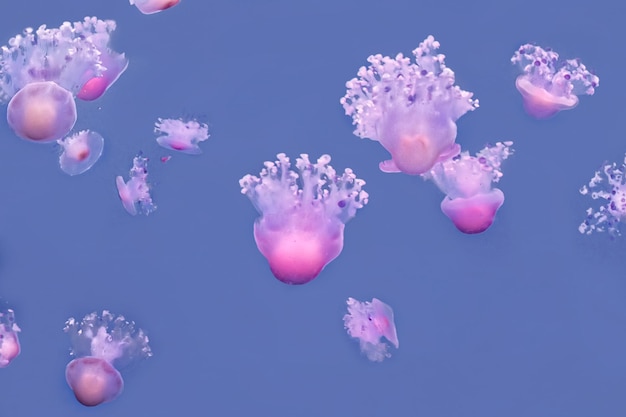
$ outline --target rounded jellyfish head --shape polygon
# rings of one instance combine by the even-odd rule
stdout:
[[[19,137],[37,142],[50,142],[65,136],[73,127],[77,119],[76,106],[72,94],[52,81],[30,83],[16,93],[10,101],[7,110],[7,120],[9,125]]]
[[[500,208],[504,201],[504,194],[498,189],[494,189],[486,194],[478,194],[469,198],[462,198],[450,199],[447,197],[441,202],[441,208],[445,215],[450,218],[459,231],[468,234],[474,234],[483,232],[489,228],[493,222],[496,212]]]
[[[318,239],[292,235],[290,238],[281,239],[274,247],[272,254],[268,258],[269,265],[272,272],[277,279],[285,283],[298,285],[307,283],[317,277],[326,264],[326,259],[324,255],[323,249]]]
[[[401,172],[412,175],[419,175],[431,169],[436,162],[439,156],[438,151],[428,136],[421,134],[414,135],[405,135],[400,137],[394,147],[390,151],[394,163]]]
[[[524,110],[531,116],[537,119],[546,119],[552,117],[559,111],[573,109],[578,103],[578,98],[574,94],[569,97],[557,96],[540,87],[536,86],[524,76],[519,76],[516,81],[516,87],[522,96]]]
[[[80,403],[86,406],[95,406],[105,402],[113,401],[123,390],[123,380],[119,372],[108,362],[102,359],[94,357],[82,357],[71,361],[66,368],[66,379],[68,384],[73,391],[76,398]]]
[[[109,86],[109,80],[103,76],[94,77],[87,81],[82,87],[76,96],[80,99],[86,101],[92,101],[97,99],[103,95]]]

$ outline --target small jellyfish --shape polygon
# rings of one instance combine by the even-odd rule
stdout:
[[[277,155],[278,161],[266,163],[259,176],[246,175],[239,181],[243,194],[247,195],[261,215],[254,223],[254,236],[259,250],[268,261],[271,271],[277,279],[288,284],[304,284],[315,278],[325,266],[338,256],[342,250],[345,223],[355,216],[357,210],[368,202],[368,194],[361,188],[366,182],[358,178],[348,167],[341,176],[329,165],[331,159],[330,155],[322,155],[315,163],[311,163],[307,154],[302,154],[296,160],[296,170],[289,170],[291,165],[288,157],[282,153]]]
[[[441,208],[444,214],[451,219],[454,224],[461,232],[469,234],[481,233],[490,227],[497,211],[502,205],[504,201],[504,193],[497,188],[492,188],[492,184],[498,182],[502,176],[501,167],[501,162],[509,157],[514,152],[511,148],[513,141],[497,142],[494,146],[486,147],[475,156],[471,156],[466,151],[446,161],[437,163],[430,171],[423,175],[424,179],[432,180],[446,196],[441,203]]]
[[[613,238],[617,237],[621,235],[620,224],[626,221],[626,185],[625,181],[626,165],[626,156],[622,164],[619,168],[616,163],[608,164],[604,164],[600,170],[596,171],[593,178],[589,181],[588,185],[584,186],[580,189],[580,194],[585,195],[590,194],[591,198],[595,200],[605,200],[605,203],[596,210],[591,207],[586,210],[586,218],[579,227],[580,233],[589,235],[593,232],[602,232],[607,231],[609,235]]]
[[[20,346],[17,333],[21,331],[17,324],[15,322],[14,311],[10,309],[0,311],[0,368],[6,367],[20,354]]]
[[[135,6],[144,14],[153,14],[170,8],[178,4],[181,0],[129,0],[130,4]]]
[[[585,66],[577,59],[572,59],[559,62],[557,53],[549,49],[545,50],[538,46],[530,44],[526,44],[521,46],[511,59],[512,64],[518,64],[523,73],[516,78],[516,87],[522,96],[524,109],[530,115],[538,119],[544,119],[552,117],[559,111],[572,109],[577,105],[579,100],[577,96],[582,94],[593,95],[599,83],[599,78],[587,70]]]
[[[135,323],[127,320],[121,315],[115,316],[105,309],[100,316],[95,312],[85,316],[82,321],[78,321],[73,318],[67,320],[64,330],[71,338],[71,354],[74,358],[66,367],[66,380],[78,401],[85,406],[94,406],[114,400],[122,393],[124,383],[119,370],[153,355],[148,344],[149,340],[142,329],[135,329]]]
[[[431,35],[413,51],[415,64],[401,54],[392,58],[378,54],[368,57],[369,67],[360,67],[357,77],[346,83],[347,93],[340,101],[347,115],[351,116],[356,127],[354,135],[378,141],[391,155],[391,159],[380,163],[379,168],[384,172],[401,172],[413,175],[423,174],[432,168],[434,164],[458,153],[460,148],[455,143],[457,132],[456,120],[469,111],[478,107],[478,100],[472,99],[473,94],[455,86],[455,73],[444,64],[444,54],[435,54],[441,45]]]
[[[104,144],[104,140],[102,136],[95,131],[84,130],[73,135],[57,141],[62,148],[62,152],[59,158],[59,163],[62,170],[71,176],[80,174],[90,169],[100,157],[102,153]]]
[[[133,166],[130,171],[130,178],[128,182],[125,182],[122,176],[116,176],[116,183],[119,196],[126,211],[133,216],[140,212],[147,215],[155,211],[157,207],[153,204],[150,193],[150,187],[147,181],[148,172],[147,167],[148,159],[139,154],[133,160]]]
[[[202,151],[197,144],[209,138],[208,129],[208,125],[192,120],[186,122],[180,119],[165,119],[159,118],[155,125],[155,134],[163,133],[164,135],[158,137],[156,140],[159,145],[165,148],[188,154],[200,154]]]
[[[343,318],[344,322],[344,326],[350,336],[354,338],[359,339],[361,351],[372,361],[379,362],[392,355],[388,352],[388,344],[382,341],[382,336],[397,348],[399,347],[399,343],[394,322],[393,310],[388,305],[374,297],[371,302],[361,302],[352,298],[347,299],[348,313]]]

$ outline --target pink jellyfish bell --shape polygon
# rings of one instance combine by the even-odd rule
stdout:
[[[14,311],[10,309],[0,311],[0,368],[6,367],[20,354],[20,345],[18,335],[20,329],[15,322],[15,318]]]
[[[181,0],[129,0],[131,5],[135,5],[143,14],[153,14],[173,7],[178,4]]]
[[[122,202],[123,206],[128,213],[134,216],[139,212],[148,215],[156,210],[156,206],[153,202],[151,197],[150,190],[151,186],[147,182],[148,171],[147,169],[148,159],[138,154],[133,160],[133,165],[129,172],[130,178],[126,183],[121,175],[116,177],[116,184],[119,197]]]
[[[267,162],[259,177],[247,175],[240,180],[243,194],[248,196],[261,215],[254,223],[254,236],[259,250],[268,260],[271,271],[277,279],[288,284],[304,284],[314,279],[326,265],[339,255],[343,247],[343,236],[345,223],[355,215],[357,210],[368,202],[368,194],[361,189],[365,182],[357,178],[351,169],[347,169],[339,176],[329,164],[331,159],[329,155],[322,155],[315,164],[310,162],[308,155],[302,153],[296,161],[296,170],[290,170],[290,159],[284,154],[278,154],[276,162]]]
[[[195,120],[184,121],[180,119],[165,119],[159,118],[155,125],[155,133],[162,134],[156,140],[159,145],[167,149],[174,150],[182,153],[191,154],[199,154],[203,152],[197,144],[209,139],[208,126]]]
[[[102,153],[104,144],[104,140],[102,136],[95,131],[84,130],[73,135],[57,141],[63,150],[59,158],[59,163],[62,170],[71,176],[83,173],[91,168],[100,157]]]

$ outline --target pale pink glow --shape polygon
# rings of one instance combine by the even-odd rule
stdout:
[[[135,5],[143,14],[151,14],[159,12],[165,10],[174,6],[178,4],[181,0],[129,0],[131,5]]]
[[[278,154],[276,162],[267,162],[259,177],[247,175],[240,180],[243,194],[247,195],[261,215],[254,223],[254,236],[259,250],[268,260],[271,271],[277,279],[288,284],[304,284],[315,278],[327,264],[339,255],[343,247],[343,236],[345,223],[355,216],[357,210],[368,202],[368,194],[361,189],[365,182],[358,178],[348,167],[341,176],[329,165],[331,159],[329,155],[322,155],[315,164],[310,162],[308,155],[302,154],[296,160],[295,170],[290,169],[291,165],[288,157],[284,154]]]
[[[188,154],[200,154],[202,151],[197,144],[209,139],[208,126],[200,123],[195,120],[185,121],[178,119],[165,119],[159,118],[155,125],[155,132],[158,134],[163,133],[156,140],[159,145],[167,149],[173,150]]]
[[[140,212],[147,215],[156,210],[156,205],[153,204],[150,192],[150,186],[147,182],[148,173],[147,168],[148,159],[139,155],[133,159],[133,166],[130,171],[130,179],[126,183],[121,175],[116,177],[116,184],[119,196],[126,211],[133,216]]]
[[[123,380],[119,370],[148,357],[152,356],[148,338],[141,329],[136,329],[134,322],[126,320],[122,315],[115,316],[105,309],[100,315],[96,312],[86,315],[80,322],[73,318],[68,319],[64,330],[71,338],[71,355],[75,357],[66,367],[66,381],[74,393],[77,400],[85,406],[94,406],[111,401],[121,394],[124,386]]]
[[[381,361],[391,356],[388,350],[388,344],[382,340],[383,337],[397,348],[399,347],[399,342],[395,326],[393,311],[388,305],[374,297],[371,302],[361,302],[352,298],[347,299],[348,313],[343,318],[345,328],[350,336],[359,340],[361,351],[372,361]]]
[[[104,144],[104,140],[102,136],[95,131],[84,130],[73,135],[57,141],[63,151],[59,158],[59,163],[62,170],[71,176],[80,174],[90,169],[100,157],[102,153]]]
[[[441,208],[444,214],[450,218],[455,225],[461,232],[469,234],[481,233],[488,229],[493,222],[497,211],[502,205],[504,201],[504,195],[501,190],[491,187],[502,178],[501,163],[513,153],[511,147],[514,142],[498,142],[493,146],[486,147],[473,157],[466,151],[446,161],[437,163],[429,172],[422,175],[425,179],[433,181],[446,196],[441,203]]]
[[[20,346],[18,336],[20,329],[15,322],[14,310],[8,309],[0,312],[0,368],[6,367],[20,354]]]
[[[347,115],[351,116],[356,127],[354,134],[362,138],[368,138],[379,142],[391,155],[391,159],[380,163],[379,168],[384,172],[401,172],[413,175],[422,174],[431,169],[433,165],[459,152],[459,148],[455,143],[457,132],[456,121],[467,112],[478,108],[478,101],[471,98],[473,94],[455,86],[455,73],[444,64],[444,54],[435,54],[441,45],[430,36],[413,51],[415,64],[399,53],[395,58],[375,54],[368,58],[369,66],[360,68],[357,77],[347,82],[347,94],[340,100]]]
[[[560,111],[574,108],[579,102],[578,96],[584,94],[593,95],[599,83],[599,78],[587,70],[585,66],[577,59],[572,59],[559,62],[559,55],[554,51],[530,44],[526,44],[521,46],[511,59],[512,63],[518,65],[523,72],[516,80],[516,87],[522,96],[524,108],[528,114],[538,119],[545,119],[553,116]]]

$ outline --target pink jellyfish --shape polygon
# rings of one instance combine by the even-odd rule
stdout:
[[[338,256],[342,250],[345,223],[355,216],[357,210],[368,202],[368,194],[361,189],[365,182],[357,177],[348,167],[341,176],[329,165],[331,159],[330,155],[322,155],[315,163],[311,163],[307,154],[302,154],[296,160],[296,171],[289,169],[291,165],[288,157],[282,153],[277,155],[277,162],[267,162],[259,177],[247,175],[240,180],[243,194],[247,195],[261,215],[254,223],[254,237],[260,252],[267,258],[271,271],[277,279],[288,284],[304,284],[315,278],[325,266]]]
[[[0,368],[6,367],[20,354],[20,346],[17,333],[21,330],[15,322],[14,311],[10,309],[0,311]]]
[[[84,130],[73,135],[57,141],[63,151],[59,158],[59,163],[62,170],[71,176],[80,174],[90,169],[100,157],[102,153],[104,144],[104,140],[102,136],[95,131]]]
[[[67,320],[64,330],[71,338],[71,354],[74,358],[66,367],[66,380],[78,401],[85,406],[94,406],[111,401],[121,394],[124,384],[122,377],[119,370],[153,355],[148,344],[149,340],[142,329],[135,329],[135,323],[127,320],[121,315],[115,316],[105,309],[100,316],[96,312],[86,315],[80,322],[71,317]]]
[[[413,175],[422,174],[431,169],[434,164],[458,153],[460,148],[455,143],[457,132],[456,120],[469,111],[478,107],[478,101],[472,99],[472,93],[465,91],[454,85],[456,74],[444,64],[444,55],[435,53],[441,45],[431,35],[413,51],[416,63],[412,63],[400,53],[394,59],[380,54],[368,57],[369,67],[360,67],[358,77],[346,82],[347,93],[340,101],[347,115],[351,116],[356,127],[353,133],[360,137],[378,141],[391,155],[391,159],[380,163],[379,167],[384,172],[402,172]]]
[[[147,177],[148,173],[147,168],[148,159],[138,154],[133,160],[133,166],[130,171],[130,178],[128,182],[125,182],[122,176],[116,176],[116,183],[119,196],[126,211],[133,216],[140,212],[147,215],[156,210],[156,205],[153,204],[150,193],[150,187],[147,182]]]
[[[393,311],[388,305],[374,297],[371,302],[361,302],[352,298],[347,299],[348,313],[343,318],[345,327],[349,335],[354,338],[359,339],[361,351],[372,361],[379,362],[392,355],[388,352],[388,345],[380,339],[384,337],[398,349],[399,343],[395,327]]]
[[[523,73],[516,80],[516,87],[522,96],[524,108],[528,114],[538,119],[544,119],[554,116],[557,112],[574,108],[578,103],[578,95],[584,94],[593,95],[599,83],[599,78],[587,70],[585,66],[578,59],[574,59],[558,62],[559,55],[550,49],[545,50],[538,46],[530,44],[526,44],[521,46],[511,59],[511,63],[519,65]]]
[[[455,225],[461,232],[469,234],[481,233],[490,227],[497,211],[502,205],[504,201],[504,193],[497,188],[492,188],[492,184],[499,181],[502,176],[501,167],[501,162],[509,157],[514,152],[511,148],[512,142],[497,142],[494,146],[486,147],[474,156],[470,156],[468,152],[464,152],[446,161],[437,163],[429,172],[422,176],[426,179],[432,180],[446,196],[441,203],[441,208],[444,214],[450,218]]]
[[[181,0],[129,0],[131,5],[135,5],[143,14],[153,14],[170,8],[178,4]]]
[[[158,144],[165,148],[188,154],[200,154],[202,151],[197,144],[209,138],[208,129],[208,125],[192,120],[186,122],[180,119],[165,119],[159,118],[155,125],[155,132],[164,134],[156,139]]]

